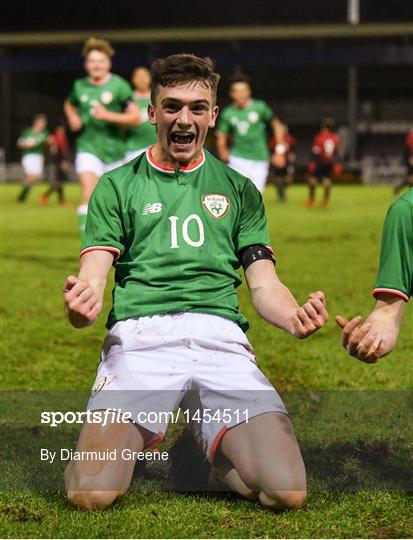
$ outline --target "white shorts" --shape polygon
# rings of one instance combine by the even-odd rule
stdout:
[[[261,193],[264,191],[265,185],[267,180],[269,165],[268,161],[251,160],[242,158],[237,156],[230,155],[228,164],[232,168],[250,179]]]
[[[147,147],[144,148],[132,151],[128,151],[125,156],[124,161],[124,163],[128,163],[130,161],[134,159],[146,151]]]
[[[39,154],[27,154],[22,157],[21,162],[24,172],[27,176],[41,176],[43,171],[44,161],[44,156]]]
[[[76,154],[75,163],[75,169],[77,174],[88,172],[95,174],[99,178],[106,172],[107,172],[124,164],[123,160],[116,161],[110,164],[103,163],[98,157],[93,154],[86,152],[80,152]]]
[[[116,323],[109,332],[103,344],[102,357],[88,405],[90,411],[116,409],[128,414],[130,420],[153,433],[148,445],[159,442],[164,436],[169,423],[181,420],[187,421],[198,444],[208,458],[212,462],[221,439],[227,430],[256,416],[268,412],[287,412],[279,395],[257,366],[252,348],[246,336],[236,323],[222,317],[199,313],[183,313],[130,319]]]

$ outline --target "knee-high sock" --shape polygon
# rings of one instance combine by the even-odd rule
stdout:
[[[20,202],[24,202],[26,199],[31,189],[31,186],[27,185],[24,185],[18,197],[18,201]]]

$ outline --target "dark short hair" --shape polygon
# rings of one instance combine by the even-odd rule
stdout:
[[[250,87],[250,81],[249,77],[245,74],[241,72],[235,72],[230,79],[230,88],[233,84],[238,83],[245,83],[249,85]]]
[[[38,113],[33,116],[33,123],[39,120],[45,120],[43,121],[47,122],[47,118],[46,114],[42,113]]]
[[[331,130],[329,131],[334,131],[336,127],[336,123],[334,118],[328,117],[327,117],[323,119],[321,123],[321,128],[325,128]]]
[[[151,100],[154,104],[159,86],[168,87],[172,87],[191,82],[199,82],[206,88],[210,88],[212,95],[215,104],[218,83],[220,78],[219,74],[214,72],[214,65],[212,60],[207,57],[203,58],[190,54],[175,54],[163,59],[158,59],[154,61],[151,68],[152,82]]]

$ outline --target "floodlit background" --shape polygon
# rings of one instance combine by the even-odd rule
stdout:
[[[371,537],[375,538],[412,537],[412,470],[412,304],[408,305],[396,351],[373,367],[349,357],[340,345],[340,333],[334,322],[335,314],[366,316],[374,305],[370,293],[375,283],[384,215],[394,199],[392,186],[405,176],[404,139],[413,122],[413,5],[411,0],[257,0],[183,1],[99,0],[39,2],[2,2],[0,23],[0,176],[2,192],[2,391],[0,426],[0,537],[139,538]],[[250,76],[254,96],[266,100],[297,139],[297,171],[285,205],[277,202],[274,186],[267,186],[264,197],[279,275],[303,304],[309,292],[322,288],[326,294],[331,318],[325,329],[301,342],[259,320],[251,307],[246,285],[240,287],[241,308],[252,324],[248,336],[255,349],[259,365],[287,403],[303,454],[309,480],[309,500],[300,511],[274,515],[254,503],[223,494],[175,493],[171,484],[143,478],[138,470],[127,495],[109,511],[88,513],[71,509],[65,500],[62,481],[64,464],[58,462],[52,472],[39,464],[38,451],[42,445],[76,445],[77,427],[53,431],[39,424],[39,411],[69,407],[68,391],[81,411],[93,383],[104,333],[105,315],[91,328],[81,331],[71,328],[64,316],[62,290],[66,276],[77,272],[79,243],[75,211],[81,192],[75,176],[65,189],[70,206],[61,209],[53,199],[46,208],[38,203],[45,186],[35,186],[26,206],[15,202],[22,178],[16,141],[35,113],[46,113],[51,128],[62,115],[62,104],[75,78],[83,76],[81,45],[91,35],[108,39],[116,49],[112,71],[129,79],[133,68],[172,53],[189,52],[213,58],[222,77],[218,96],[219,106],[227,104],[228,79],[240,69]],[[312,138],[324,116],[335,117],[342,142],[341,159],[344,167],[333,188],[330,207],[313,209],[303,208],[308,189],[304,185]],[[185,456],[180,468],[191,478],[200,462]],[[171,430],[163,448],[171,448],[178,430]],[[106,290],[104,312],[109,311],[111,286]],[[207,147],[214,152],[214,136],[210,134]]]

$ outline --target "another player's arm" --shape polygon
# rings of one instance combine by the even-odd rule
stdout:
[[[137,103],[132,100],[127,104],[126,111],[127,112],[133,111],[135,113],[134,116],[134,126],[143,124],[142,112],[141,109]]]
[[[217,131],[216,134],[216,147],[219,159],[220,159],[225,162],[228,162],[229,158],[229,150],[227,140],[227,135],[228,134]]]
[[[85,253],[80,260],[80,268],[78,276],[68,276],[64,288],[64,298],[68,317],[71,324],[76,328],[83,328],[93,324],[101,312],[103,304],[103,297],[108,274],[112,266],[114,255],[110,251],[97,250]]]
[[[300,339],[306,338],[324,325],[328,320],[328,315],[325,305],[324,293],[320,291],[310,294],[308,300],[300,307],[291,292],[279,279],[275,271],[273,262],[269,260],[257,260],[247,267],[245,274],[254,308],[261,317],[271,324],[280,328]]]
[[[21,150],[24,150],[32,148],[35,144],[35,142],[23,137],[20,137],[17,141],[17,148]]]
[[[377,294],[377,300],[374,308],[363,324],[361,315],[349,320],[339,314],[336,318],[336,322],[342,329],[342,344],[349,354],[367,363],[374,363],[379,359],[390,353],[396,345],[399,334],[406,302],[398,296],[386,293]]]
[[[140,112],[138,106],[134,102],[130,101],[125,108],[124,112],[116,112],[110,111],[103,106],[100,102],[97,102],[93,105],[92,114],[97,120],[105,121],[127,127],[141,124],[141,117]]]
[[[69,126],[72,132],[77,132],[83,127],[83,123],[79,115],[77,107],[68,100],[64,101],[63,109]]]
[[[284,125],[277,116],[272,116],[269,122],[270,126],[273,136],[275,142],[273,154],[271,156],[271,161],[273,165],[280,168],[285,167],[286,163],[286,156],[285,133],[285,127]]]

